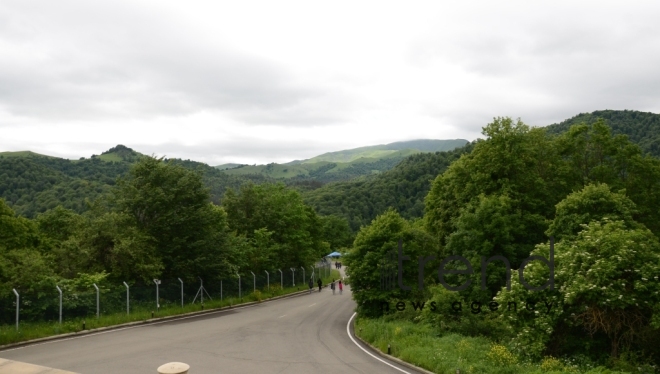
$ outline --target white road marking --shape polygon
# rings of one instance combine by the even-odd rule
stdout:
[[[347,324],[347,333],[349,337],[357,347],[358,347],[363,351],[372,357],[381,362],[403,373],[408,374],[413,374],[397,367],[377,357],[371,353],[369,352],[360,345],[358,343],[352,336],[350,332],[350,326],[351,322],[356,315],[356,313],[354,313],[349,320]]]
[[[310,305],[307,307],[311,307],[317,304],[315,303]]]
[[[287,315],[283,315],[279,317],[278,318],[286,317],[285,316]]]

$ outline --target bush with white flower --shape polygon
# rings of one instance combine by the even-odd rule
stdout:
[[[500,303],[518,302],[518,313],[502,315],[518,332],[512,345],[522,354],[538,358],[556,341],[582,341],[586,344],[597,345],[596,339],[609,346],[611,356],[615,357],[646,329],[651,328],[651,322],[659,317],[653,315],[660,300],[660,283],[654,277],[660,273],[660,241],[647,229],[642,227],[632,228],[621,221],[611,221],[607,218],[587,224],[575,238],[569,237],[562,240],[554,246],[555,280],[555,290],[527,291],[514,276],[511,291],[502,290],[495,299]],[[524,275],[527,282],[535,286],[543,285],[549,278],[549,268],[537,260],[525,267]],[[550,247],[548,243],[537,245],[532,254],[549,258]],[[524,308],[527,302],[536,304],[537,314]],[[543,306],[544,301],[555,303],[549,314]]]

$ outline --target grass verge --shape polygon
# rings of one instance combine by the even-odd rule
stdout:
[[[355,331],[358,336],[386,354],[389,343],[391,350],[391,355],[432,372],[444,374],[455,374],[459,369],[461,374],[484,373],[504,374],[571,373],[606,374],[624,373],[601,367],[591,367],[588,363],[580,365],[568,359],[559,359],[548,356],[540,363],[522,362],[503,345],[495,344],[485,337],[468,337],[457,334],[438,335],[430,325],[422,323],[414,323],[407,321],[385,321],[381,319],[358,318],[355,323]]]

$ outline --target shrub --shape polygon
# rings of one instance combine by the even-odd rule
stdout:
[[[543,371],[560,371],[564,369],[564,366],[562,362],[556,358],[555,358],[551,356],[546,356],[542,361],[540,366]]]
[[[496,344],[491,347],[489,352],[487,353],[487,357],[497,365],[500,366],[506,366],[515,365],[518,361],[516,356],[512,353],[503,345]]]

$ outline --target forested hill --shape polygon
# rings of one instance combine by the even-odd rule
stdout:
[[[419,152],[427,152],[448,151],[465,145],[469,141],[462,139],[441,140],[437,139],[420,139],[416,140],[396,142],[382,145],[368,146],[352,149],[326,153],[306,160],[291,162],[294,163],[315,163],[324,161],[331,162],[350,162],[362,158],[375,158],[393,153],[397,151],[412,150]]]
[[[127,147],[120,145],[101,154],[78,160],[70,160],[40,155],[30,152],[5,152],[0,154],[0,195],[18,214],[32,218],[37,214],[60,205],[79,213],[86,210],[86,200],[91,201],[108,191],[118,177],[127,173],[133,163],[140,159],[143,155]],[[268,179],[263,176],[231,176],[223,174],[218,170],[205,164],[193,161],[176,159],[170,161],[202,173],[205,184],[210,188],[213,201],[218,204],[227,187],[236,188],[247,181],[263,182]]]
[[[175,159],[170,161],[201,173],[215,203],[219,203],[227,187],[237,188],[248,181],[259,183],[276,180],[278,173],[291,173],[294,167],[306,167],[313,165],[320,168],[307,170],[304,176],[286,179],[288,184],[310,189],[302,193],[306,202],[312,205],[322,214],[335,214],[347,218],[354,230],[366,224],[389,207],[394,207],[406,218],[421,217],[424,209],[424,199],[430,187],[430,181],[445,170],[449,163],[471,149],[469,145],[450,151],[431,153],[418,153],[399,160],[392,157],[386,157],[374,162],[356,160],[345,164],[345,168],[338,168],[337,163],[326,161],[311,164],[265,165],[272,169],[271,174],[241,174],[233,175],[199,162]],[[0,152],[0,195],[18,214],[30,217],[60,205],[78,212],[85,211],[86,203],[107,192],[119,176],[126,174],[132,164],[143,155],[127,147],[120,145],[101,154],[78,160],[69,160],[41,155],[31,152]],[[621,111],[605,110],[578,115],[560,123],[547,126],[548,133],[558,134],[566,131],[570,125],[583,122],[592,123],[598,118],[604,118],[614,134],[625,134],[645,151],[660,158],[660,114],[625,110]],[[324,182],[338,178],[337,174],[341,174],[341,178],[362,178],[323,185]],[[373,173],[375,169],[383,170],[394,169],[364,177],[365,173]],[[332,168],[341,170],[331,173],[327,172]],[[425,145],[419,143],[416,147],[421,148]]]
[[[470,152],[473,146],[469,144],[453,151],[414,155],[405,159],[390,171],[361,180],[331,183],[314,190],[304,192],[303,196],[308,204],[313,206],[322,214],[334,214],[342,216],[349,220],[352,229],[357,230],[362,225],[368,224],[379,214],[385,212],[388,207],[393,207],[405,218],[422,217],[424,210],[424,199],[430,188],[431,181],[445,170],[450,162],[458,158],[460,154]],[[660,114],[626,110],[622,111],[604,110],[585,114],[581,114],[557,124],[553,124],[546,127],[549,134],[559,134],[568,130],[571,125],[581,123],[593,124],[598,118],[604,118],[614,134],[626,134],[633,143],[639,144],[644,152],[648,152],[655,157],[660,157]]]
[[[326,153],[309,159],[293,161],[285,164],[247,165],[230,166],[231,164],[220,165],[215,167],[231,175],[243,175],[258,174],[283,181],[288,184],[323,183],[351,180],[360,177],[369,176],[390,170],[408,156],[420,153],[443,151],[448,151],[465,145],[469,141],[462,139],[421,139],[417,140],[404,141],[387,144],[368,146]]]
[[[474,144],[470,143],[465,146],[451,151],[428,153],[422,153],[409,156],[391,170],[367,179],[333,183],[314,190],[304,192],[303,197],[307,203],[311,205],[322,215],[338,215],[347,218],[352,229],[357,231],[361,225],[367,225],[379,214],[385,211],[389,207],[394,207],[406,218],[421,217],[424,211],[424,199],[429,190],[431,181],[448,167],[450,163],[459,158],[461,154],[470,152]]]
[[[634,143],[638,144],[644,152],[660,158],[660,114],[628,110],[603,110],[590,113],[583,113],[557,124],[553,124],[546,127],[548,132],[554,134],[559,134],[568,130],[572,125],[580,123],[592,124],[599,118],[604,119],[611,129],[613,135],[624,134]]]

